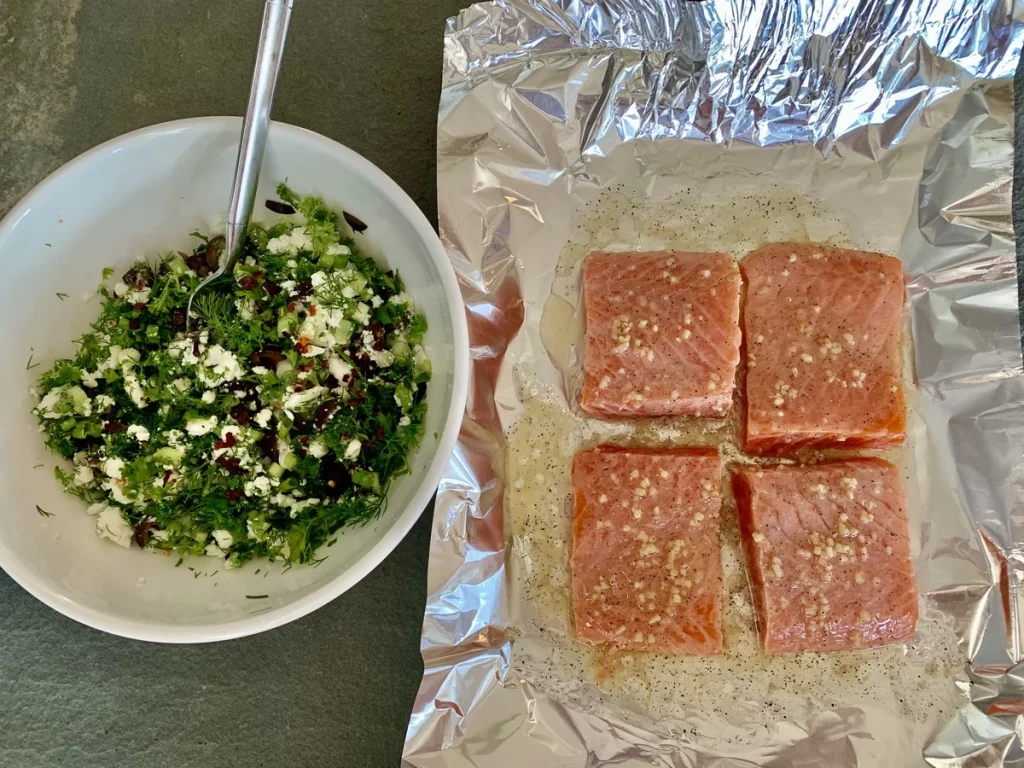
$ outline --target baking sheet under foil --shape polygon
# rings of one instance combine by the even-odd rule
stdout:
[[[438,130],[438,190],[441,235],[463,286],[472,344],[473,379],[461,437],[437,496],[422,643],[425,673],[408,728],[404,762],[411,766],[773,766],[1024,766],[1024,554],[1024,396],[1011,199],[1013,74],[1024,42],[1024,9],[1008,2],[954,0],[846,1],[506,0],[472,6],[447,25]],[[907,380],[912,382],[907,446],[885,453],[905,474],[922,617],[916,637],[901,648],[766,658],[758,650],[743,565],[728,509],[723,522],[725,657],[710,660],[621,653],[614,663],[574,640],[568,616],[568,465],[574,450],[599,443],[718,446],[728,461],[743,461],[735,421],[713,426],[680,420],[604,423],[583,417],[574,401],[580,366],[579,267],[587,251],[681,248],[743,254],[767,241],[822,241],[899,255],[909,276]]]

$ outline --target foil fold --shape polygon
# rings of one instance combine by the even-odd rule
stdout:
[[[996,766],[1024,764],[1024,619],[1024,516],[1024,398],[1014,237],[1011,216],[1013,138],[1012,77],[1024,44],[1024,8],[1008,2],[957,0],[778,2],[741,0],[502,0],[474,5],[449,22],[444,39],[443,85],[438,120],[438,192],[441,235],[464,289],[474,371],[463,429],[436,501],[422,642],[425,673],[406,736],[405,764],[412,766],[592,766],[601,764],[679,766]],[[672,719],[603,695],[587,678],[555,680],[536,671],[560,650],[550,628],[538,632],[534,605],[521,588],[523,573],[536,565],[510,525],[506,434],[521,414],[525,395],[519,367],[564,399],[565,385],[543,341],[542,309],[557,288],[563,251],[580,229],[573,223],[603,191],[619,184],[653,192],[682,178],[707,184],[707,195],[731,178],[749,186],[793,179],[837,209],[850,208],[848,240],[901,256],[907,272],[921,438],[914,441],[919,580],[927,610],[954,631],[963,668],[948,675],[961,704],[953,717],[923,735],[902,722],[899,713],[854,706],[808,711],[804,717],[781,719],[741,747],[715,738],[699,717]]]

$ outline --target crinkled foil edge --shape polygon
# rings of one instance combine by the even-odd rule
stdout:
[[[1024,405],[1014,237],[1010,215],[1012,184],[1012,79],[1024,41],[1024,10],[1018,3],[956,0],[845,3],[637,0],[502,0],[473,6],[449,21],[445,36],[438,181],[441,235],[460,279],[467,308],[473,364],[469,403],[457,447],[441,484],[434,512],[427,604],[421,643],[425,672],[406,735],[405,764],[415,766],[507,765],[511,754],[540,766],[589,766],[607,762],[666,765],[759,765],[755,760],[708,762],[662,735],[574,710],[538,689],[515,671],[504,524],[503,432],[495,394],[510,343],[523,329],[523,295],[507,232],[490,230],[481,219],[476,241],[466,239],[464,220],[484,208],[501,206],[503,190],[487,189],[485,167],[473,180],[447,172],[449,161],[476,153],[471,124],[456,127],[464,141],[453,141],[448,117],[474,90],[514,82],[518,72],[596,50],[635,50],[643,58],[646,90],[623,99],[611,68],[585,114],[567,100],[573,84],[565,83],[563,120],[579,121],[574,172],[587,156],[601,156],[610,144],[675,138],[763,146],[798,143],[881,162],[935,103],[961,100],[929,151],[902,255],[911,267],[911,312],[924,419],[976,537],[969,545],[989,577],[983,582],[949,583],[947,598],[965,618],[959,627],[971,677],[970,701],[924,750],[924,761],[932,766],[1002,766],[1024,759],[1020,738],[1024,712],[1024,589],[1024,530]],[[559,109],[545,106],[547,120]]]

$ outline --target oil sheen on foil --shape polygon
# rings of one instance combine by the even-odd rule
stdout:
[[[405,763],[414,766],[841,766],[991,766],[1024,764],[1017,719],[1024,711],[1021,618],[1024,398],[1012,223],[1012,78],[1024,39],[1024,10],[993,0],[778,2],[631,0],[507,0],[473,6],[447,25],[438,131],[438,190],[441,234],[464,289],[475,366],[460,442],[441,486],[435,511],[422,650],[426,670],[407,733]],[[637,445],[715,445],[728,461],[743,461],[736,421],[694,423],[683,419],[612,423],[585,418],[574,404],[580,365],[579,266],[589,250],[719,249],[739,257],[767,241],[814,240],[899,255],[909,277],[906,379],[910,396],[907,445],[884,454],[901,469],[907,490],[922,617],[911,643],[874,651],[768,657],[759,652],[733,512],[725,505],[722,528],[726,654],[720,658],[672,658],[624,653],[613,662],[573,638],[569,618],[569,464],[574,451],[604,442]]]

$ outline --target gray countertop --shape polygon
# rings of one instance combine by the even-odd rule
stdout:
[[[159,646],[120,639],[78,625],[35,601],[0,571],[0,766],[364,766],[398,766],[406,722],[422,671],[418,647],[424,597],[429,521],[427,514],[382,566],[348,593],[305,619],[256,637],[207,646]],[[256,0],[0,0],[0,215],[49,172],[94,145],[132,129],[175,118],[213,114],[240,114],[244,108],[262,4]],[[274,116],[344,142],[377,164],[411,194],[431,220],[435,220],[434,143],[443,23],[465,3],[459,0],[297,0]],[[1024,180],[1019,161],[1015,173],[1018,189]]]
[[[0,571],[0,767],[92,766],[398,766],[408,716],[421,674],[420,641],[430,515],[425,515],[399,548],[357,587],[305,619],[256,637],[207,646],[160,646],[121,639],[80,626],[37,602]],[[263,4],[257,0],[0,0],[0,216],[49,172],[98,143],[142,126],[188,116],[238,114],[244,110]],[[382,168],[435,220],[435,130],[444,21],[466,3],[456,0],[296,0],[274,115],[276,119],[302,126],[347,144]]]

